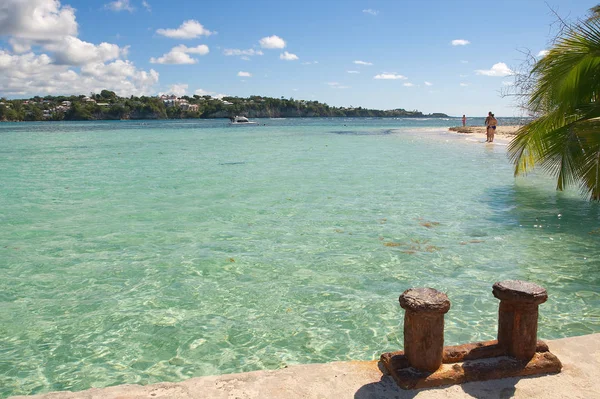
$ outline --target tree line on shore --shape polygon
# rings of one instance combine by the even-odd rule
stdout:
[[[223,118],[241,115],[253,118],[272,117],[447,117],[447,114],[439,113],[425,115],[418,110],[408,111],[403,109],[379,110],[356,107],[333,107],[321,102],[258,96],[251,96],[247,98],[233,97],[214,98],[210,96],[169,96],[153,97],[143,96],[119,97],[113,91],[103,90],[97,94],[93,93],[88,97],[83,95],[75,96],[36,96],[32,98],[15,100],[0,99],[0,121],[87,120],[154,119],[215,118]]]

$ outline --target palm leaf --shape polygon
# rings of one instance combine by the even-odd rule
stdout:
[[[557,178],[557,189],[562,190],[569,186],[579,185],[583,192],[595,199],[600,199],[600,118],[600,104],[597,100],[600,92],[600,20],[592,20],[580,23],[565,33],[564,37],[560,38],[546,56],[535,65],[531,73],[536,82],[528,104],[531,111],[540,115],[537,119],[519,129],[516,136],[508,147],[509,156],[515,166],[515,175],[526,173],[538,165]]]

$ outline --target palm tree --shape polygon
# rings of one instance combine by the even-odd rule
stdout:
[[[568,28],[557,40],[547,55],[536,63],[531,73],[535,83],[532,92],[529,96],[528,107],[538,118],[519,129],[515,138],[508,146],[509,156],[515,165],[515,175],[523,174],[538,165],[557,177],[557,189],[562,190],[568,186],[578,184],[584,194],[594,200],[600,200],[600,19],[588,19]]]

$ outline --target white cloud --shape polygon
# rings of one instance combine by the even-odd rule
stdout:
[[[81,75],[86,86],[90,86],[95,83],[96,85],[95,90],[87,90],[98,92],[105,88],[113,90],[119,95],[123,96],[149,94],[153,86],[158,83],[159,73],[151,69],[149,72],[138,70],[131,61],[117,60],[109,64],[104,64],[100,63],[87,65],[81,69]],[[75,92],[86,93],[83,87]]]
[[[262,56],[263,52],[261,50],[247,49],[249,50],[233,49],[224,49],[222,53],[226,56]]]
[[[150,61],[151,63],[164,64],[194,64],[198,62],[198,60],[189,56],[191,54],[205,55],[209,53],[209,48],[205,45],[201,45],[194,47],[189,48],[184,45],[180,45],[173,48],[169,52],[158,58],[151,57]]]
[[[104,42],[97,45],[83,41],[73,36],[69,36],[59,42],[52,42],[45,45],[45,49],[54,53],[54,59],[57,64],[72,65],[83,65],[95,62],[104,62],[116,59],[122,55],[126,55],[128,47],[122,49],[117,45]]]
[[[81,75],[84,76],[97,78],[98,80],[108,79],[112,76],[132,76],[135,70],[133,63],[127,61],[118,60],[112,63],[106,64],[101,62],[91,63],[81,67]]]
[[[191,47],[189,48],[184,45],[179,45],[174,48],[174,49],[178,49],[178,51],[182,51],[188,53],[203,55],[209,54],[209,50],[208,46],[204,45],[199,45],[195,47]]]
[[[141,71],[137,70],[131,61],[117,60],[108,64],[101,63],[89,64],[81,68],[81,76],[85,78],[93,78],[105,85],[113,88],[122,86],[122,88],[112,89],[118,92],[134,92],[137,90],[123,90],[129,87],[132,89],[132,85],[125,80],[130,79],[132,82],[143,87],[150,86],[158,83],[159,74],[153,70],[149,72]]]
[[[493,65],[491,69],[487,70],[476,70],[475,72],[479,75],[491,76],[496,77],[502,77],[510,75],[514,74],[513,73],[513,71],[504,63],[497,63]]]
[[[183,52],[176,52],[172,51],[167,53],[160,57],[156,58],[152,57],[150,60],[151,63],[156,64],[170,64],[177,65],[190,64],[194,64],[199,61],[191,57],[187,54]]]
[[[456,46],[464,46],[470,44],[470,41],[462,39],[456,39],[451,41],[451,45]]]
[[[504,86],[513,86],[514,84],[514,82],[510,81],[503,81],[502,84]]]
[[[362,12],[368,14],[375,16],[378,15],[379,11],[371,9],[363,9]]]
[[[242,71],[239,71],[237,75],[239,77],[251,77],[252,75],[251,73]]]
[[[106,4],[105,3],[105,8],[114,11],[118,12],[121,11],[126,11],[133,12],[135,8],[130,5],[129,0],[116,0]]]
[[[373,65],[373,63],[369,62],[367,62],[363,61],[357,60],[352,62],[355,64],[369,66]]]
[[[430,82],[426,81],[423,83],[427,86],[432,86],[434,85]]]
[[[171,38],[184,39],[191,39],[196,38],[202,36],[209,36],[215,33],[208,30],[204,28],[202,24],[195,20],[187,20],[182,23],[178,29],[158,29],[156,32],[161,35]]]
[[[52,61],[50,57],[44,54],[38,56],[31,52],[23,55],[12,55],[5,51],[0,50],[0,69],[6,76],[26,78],[29,74],[34,74],[39,71],[40,72],[45,69],[54,72],[61,72],[66,71],[67,68],[59,67],[61,66],[52,65]]]
[[[93,44],[77,38],[78,26],[75,17],[75,10],[68,6],[62,6],[58,0],[1,0],[0,5],[0,36],[4,36],[16,55],[0,48],[0,95],[21,95],[70,94],[96,92],[106,89],[112,90],[123,96],[150,94],[154,85],[158,82],[159,74],[153,70],[146,71],[136,68],[132,62],[121,59],[127,56],[128,46],[122,47],[108,43]]]
[[[23,40],[14,38],[10,38],[9,41],[12,47],[14,52],[18,53],[22,53],[30,51],[32,43],[28,40]]]
[[[288,61],[298,60],[300,58],[296,55],[285,51],[284,53],[280,54],[280,59]]]
[[[466,83],[460,83],[460,86],[462,87],[466,87],[469,85]]]
[[[318,64],[318,61],[310,61],[306,62],[302,62],[302,65],[307,65]]]
[[[154,57],[150,58],[150,63],[155,64],[166,64],[177,65],[194,64],[199,61],[184,53],[177,51],[172,51],[172,50],[161,57],[155,58]]]
[[[469,76],[470,75],[464,74],[460,74],[459,77],[461,78],[465,78]]]
[[[31,52],[23,55],[12,55],[0,49],[0,95],[15,95],[28,96],[52,94],[69,94],[99,92],[104,89],[113,90],[120,96],[141,95],[147,95],[152,93],[154,85],[158,82],[159,75],[155,70],[145,71],[137,69],[132,62],[120,60],[107,64],[101,62],[88,64],[82,67],[79,74],[66,65],[55,65],[47,54],[37,55]]]
[[[152,10],[150,5],[147,1],[143,0],[142,2],[142,6],[149,12],[151,12],[151,10]]]
[[[413,83],[407,82],[408,83],[404,83],[403,86],[408,87],[413,87],[414,85]]]
[[[547,54],[548,56],[549,50],[542,50],[538,52],[537,57],[545,57]]]
[[[461,60],[460,62],[464,64],[467,64],[469,62],[466,60]]]
[[[54,40],[59,40],[67,36],[76,36],[78,32],[78,25],[75,19],[75,10],[69,6],[61,6],[60,2],[56,0],[30,0],[26,1],[18,0],[2,0],[0,3],[0,36],[11,36],[18,39],[24,39],[36,41],[38,40],[46,42]]]
[[[408,78],[402,75],[393,73],[383,73],[375,76],[374,75],[374,79],[389,80],[396,80],[400,79],[403,80],[408,79]]]
[[[202,96],[216,94],[213,92],[207,91],[203,89],[197,89],[194,93],[195,95]]]
[[[286,47],[286,41],[281,38],[275,35],[272,36],[266,37],[265,37],[259,40],[259,43],[261,47],[269,49],[282,49]]]
[[[175,95],[179,97],[186,95],[187,90],[189,86],[187,85],[189,84],[174,84],[169,87],[169,89],[168,93],[171,94]]]
[[[354,70],[348,70],[347,73],[354,74],[358,74],[361,72]]]
[[[330,82],[326,83],[332,88],[337,89],[347,89],[351,87],[349,86],[341,85],[337,82]]]
[[[206,95],[210,96],[214,98],[221,98],[226,97],[229,95],[214,92],[205,90],[203,89],[197,89],[194,93],[195,95],[202,96],[206,96]]]
[[[38,46],[45,50],[50,52],[55,63],[60,64],[79,66],[94,62],[104,62],[116,59],[127,54],[128,47],[121,48],[117,45],[103,42],[97,45],[76,38],[78,27],[75,17],[75,10],[67,6],[62,6],[58,0],[37,0],[23,1],[7,0],[0,4],[0,36],[8,36],[8,41],[16,53],[22,54],[30,51],[33,46]]]

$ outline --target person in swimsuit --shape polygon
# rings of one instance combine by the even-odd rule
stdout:
[[[463,113],[462,120],[462,126],[465,127],[466,125],[466,117]]]
[[[496,126],[498,126],[498,120],[497,120],[495,115],[493,114],[492,113],[492,118],[490,121],[490,143],[493,143],[494,141],[494,134],[496,134]]]
[[[496,118],[495,118],[494,114],[491,114],[491,119],[489,120],[488,131],[488,137],[489,142],[493,142],[496,129],[498,123]]]
[[[491,111],[489,111],[487,116],[484,122],[484,124],[486,127],[486,142],[490,142],[490,129],[491,131],[490,123],[492,116],[493,115]]]

